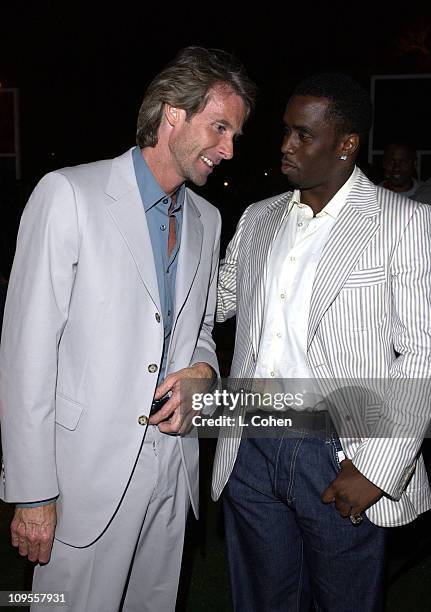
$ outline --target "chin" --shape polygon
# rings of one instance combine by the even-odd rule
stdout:
[[[289,169],[285,171],[282,169],[281,171],[283,175],[284,175],[291,185],[292,184],[296,184],[297,180],[298,180],[294,175],[295,173],[293,169]]]
[[[197,172],[194,168],[189,171],[183,173],[183,180],[197,186],[202,186],[206,183],[207,179],[207,176],[199,172]]]
[[[202,186],[206,184],[208,179],[208,176],[204,175],[206,176],[201,176],[195,177],[194,184],[198,186]]]
[[[290,186],[296,189],[300,189],[301,187],[300,181],[297,179],[296,179],[288,174],[284,174],[284,175],[288,182]]]

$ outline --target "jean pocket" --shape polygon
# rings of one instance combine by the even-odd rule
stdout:
[[[341,462],[345,457],[344,453],[342,449],[341,444],[338,438],[332,437],[327,440],[328,448],[331,460],[331,464],[332,463],[337,474],[341,471]]]

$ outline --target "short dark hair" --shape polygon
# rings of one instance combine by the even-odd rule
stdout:
[[[363,136],[368,133],[371,127],[373,114],[371,100],[367,91],[356,81],[348,75],[340,73],[319,73],[304,79],[295,89],[292,95],[323,97],[331,101],[327,111],[327,117],[334,123],[338,135],[355,133]]]
[[[158,130],[162,120],[164,103],[170,104],[186,111],[186,116],[188,120],[205,107],[211,89],[219,84],[227,86],[242,98],[245,106],[247,118],[254,106],[254,101],[256,93],[256,86],[246,74],[242,63],[234,56],[226,51],[193,46],[189,46],[179,51],[176,57],[155,77],[146,90],[138,116],[136,140],[139,147],[156,146],[158,139]]]

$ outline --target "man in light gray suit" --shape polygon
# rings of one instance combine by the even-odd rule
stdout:
[[[373,185],[355,165],[360,139],[371,127],[372,110],[368,94],[347,75],[324,74],[311,77],[299,85],[286,106],[281,170],[295,189],[247,207],[227,251],[219,276],[217,321],[237,315],[237,330],[231,377],[238,379],[313,379],[323,392],[328,387],[334,391],[292,419],[292,427],[271,438],[250,433],[241,440],[241,428],[224,432],[218,442],[213,478],[213,498],[223,495],[234,609],[238,611],[308,611],[312,600],[319,611],[368,612],[381,609],[386,527],[406,524],[431,507],[430,490],[419,449],[429,421],[429,396],[421,394],[421,381],[429,382],[431,357],[431,208]],[[344,432],[337,434],[330,399],[337,397],[337,384],[347,381],[346,394],[335,403]],[[368,431],[355,429],[349,438],[349,425],[361,414],[374,417]],[[360,387],[364,379],[372,386],[383,380],[386,384],[377,407],[369,387]]]
[[[178,583],[186,517],[190,502],[198,515],[198,446],[196,437],[183,438],[190,407],[180,405],[180,381],[216,377],[217,364],[212,337],[221,217],[216,209],[184,185],[187,180],[202,186],[217,165],[233,156],[233,139],[239,135],[253,103],[254,88],[237,59],[222,51],[191,47],[185,49],[149,84],[138,116],[137,146],[117,158],[51,172],[39,182],[23,214],[6,305],[1,351],[1,417],[3,456],[1,498],[18,504],[12,524],[12,544],[32,561],[38,561],[33,581],[33,592],[63,591],[74,612],[174,610]]]

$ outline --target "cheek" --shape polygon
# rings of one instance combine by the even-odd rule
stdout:
[[[314,182],[315,181],[320,182],[327,177],[330,176],[334,169],[334,162],[328,153],[321,153],[316,155],[304,156],[300,161],[300,173],[307,177],[307,182]]]
[[[199,142],[201,149],[205,150],[206,149],[213,149],[218,147],[221,140],[220,136],[211,132],[207,132],[202,134]]]
[[[214,147],[217,141],[217,137],[210,133],[206,130],[201,130],[198,132],[196,132],[190,135],[189,144],[189,150],[195,153],[200,154],[206,150]]]
[[[190,132],[185,130],[180,134],[179,134],[175,141],[172,149],[176,158],[182,163],[186,163],[189,158],[193,156],[196,146],[191,137]]]

